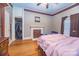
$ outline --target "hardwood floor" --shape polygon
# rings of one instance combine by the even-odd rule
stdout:
[[[41,50],[37,48],[39,47],[38,46],[37,41],[27,40],[17,40],[15,41],[10,45],[8,49],[10,49],[8,51],[10,56],[42,56]]]

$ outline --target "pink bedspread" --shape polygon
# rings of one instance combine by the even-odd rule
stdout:
[[[53,34],[51,35],[44,35],[39,38],[38,43],[45,52],[47,56],[78,56],[79,54],[79,38],[75,37],[67,37],[63,35],[59,34]]]

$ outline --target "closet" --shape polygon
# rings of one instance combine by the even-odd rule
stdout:
[[[77,14],[71,15],[70,18],[71,22],[70,29],[70,36],[79,37],[79,13]]]

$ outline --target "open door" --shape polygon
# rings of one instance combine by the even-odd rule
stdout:
[[[22,40],[22,18],[15,18],[15,38],[20,40],[21,38]]]

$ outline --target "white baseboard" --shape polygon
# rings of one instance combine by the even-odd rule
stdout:
[[[38,38],[34,38],[32,39],[33,41],[38,40]]]
[[[24,40],[28,40],[33,38],[30,37],[24,37],[23,41]]]
[[[32,39],[33,41],[38,39],[38,38],[26,37],[22,40],[27,40]]]

